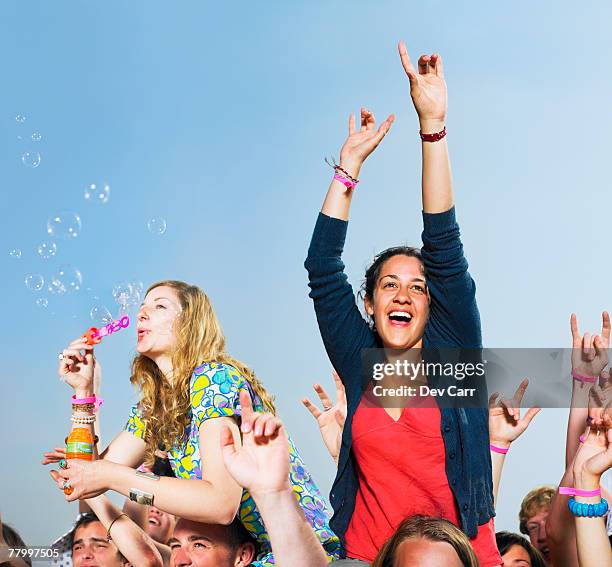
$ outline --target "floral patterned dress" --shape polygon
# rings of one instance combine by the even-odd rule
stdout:
[[[263,411],[263,406],[258,396],[254,393],[245,377],[232,366],[216,363],[206,363],[195,369],[190,381],[191,419],[186,432],[186,443],[167,452],[175,475],[179,478],[188,479],[202,479],[202,466],[199,445],[199,428],[205,420],[220,417],[234,417],[239,419],[241,412],[239,398],[239,391],[244,388],[250,393],[255,411]],[[290,480],[296,497],[306,517],[327,553],[330,561],[338,559],[340,550],[339,538],[329,528],[329,509],[306,467],[291,438],[289,438],[290,468]],[[244,489],[237,515],[247,530],[259,544],[259,553],[252,565],[258,567],[267,567],[275,564],[268,536],[260,514],[249,492]],[[126,427],[127,431],[144,440],[145,426],[137,403],[132,408]]]

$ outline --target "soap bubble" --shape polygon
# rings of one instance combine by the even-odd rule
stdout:
[[[76,267],[69,265],[62,265],[52,279],[51,284],[54,287],[57,294],[62,295],[65,293],[72,293],[80,290],[82,283],[82,276],[80,271]]]
[[[27,167],[32,168],[36,168],[40,165],[41,157],[40,152],[26,152],[22,154],[21,159],[23,164]]]
[[[49,218],[47,222],[47,231],[49,235],[65,239],[76,238],[79,234],[82,226],[80,217],[77,213],[62,211]]]
[[[44,279],[42,275],[38,274],[28,274],[25,279],[25,284],[27,288],[31,291],[40,291],[44,286]]]
[[[167,225],[165,219],[161,217],[152,217],[147,223],[147,227],[150,233],[157,235],[161,235],[165,233]]]
[[[57,250],[57,246],[55,242],[51,241],[45,241],[40,244],[37,249],[38,254],[42,259],[46,260],[56,255]]]
[[[26,120],[26,116],[21,114],[17,114],[19,115],[16,115],[15,119],[17,123],[24,123]]]
[[[109,309],[105,306],[101,305],[94,305],[90,311],[90,317],[92,321],[98,325],[105,325],[112,322],[112,316]]]
[[[103,204],[107,203],[110,197],[110,186],[107,184],[98,184],[92,183],[87,185],[84,192],[84,196],[86,200],[88,200]]]
[[[49,294],[59,296],[64,295],[67,291],[66,289],[60,281],[52,279],[48,285],[47,290]]]
[[[48,304],[48,299],[43,297],[41,297],[36,300],[36,305],[42,308],[47,308]]]
[[[117,282],[113,287],[112,294],[118,304],[122,306],[127,306],[134,291],[131,283],[127,282]]]
[[[41,141],[42,137],[43,136],[39,133],[41,132],[33,132],[31,136],[31,138],[34,142],[38,142]]]
[[[20,249],[16,248],[9,250],[9,256],[14,259],[20,259],[22,255],[22,251]]]

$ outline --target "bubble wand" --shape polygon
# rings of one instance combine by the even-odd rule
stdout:
[[[99,329],[95,327],[91,327],[83,336],[83,337],[88,345],[92,345],[101,343],[103,337],[107,336],[129,326],[130,322],[129,316],[125,315],[119,319],[110,323]]]

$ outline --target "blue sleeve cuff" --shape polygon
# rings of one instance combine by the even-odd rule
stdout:
[[[450,209],[441,213],[430,213],[422,212],[423,220],[423,234],[426,236],[433,236],[445,233],[456,227],[455,207],[454,206]]]
[[[308,252],[308,258],[318,257],[341,256],[345,241],[348,225],[348,221],[346,221],[328,216],[322,213],[319,213]]]

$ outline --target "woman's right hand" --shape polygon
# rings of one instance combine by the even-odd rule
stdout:
[[[83,337],[79,337],[71,342],[61,353],[63,356],[59,363],[58,372],[60,379],[65,382],[74,389],[78,397],[92,395],[94,391],[94,387],[95,359],[93,349],[93,345],[88,345]]]
[[[376,148],[390,129],[396,117],[392,114],[384,121],[378,129],[375,129],[376,121],[373,113],[363,107],[361,110],[361,128],[357,131],[355,125],[355,117],[352,113],[349,118],[349,135],[342,147],[340,153],[340,166],[347,170],[349,174],[354,177],[358,177],[359,171],[364,161]]]

